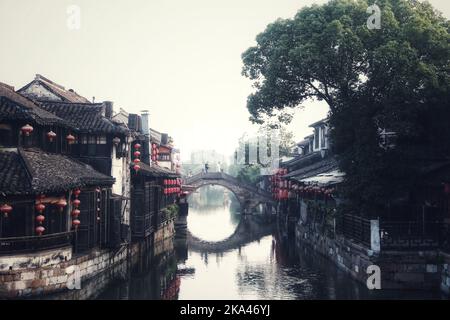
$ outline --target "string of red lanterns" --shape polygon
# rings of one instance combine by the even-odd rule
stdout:
[[[141,153],[140,153],[139,149],[141,148],[141,144],[137,143],[134,145],[134,149],[136,150],[133,155],[135,156],[135,159],[133,161],[134,165],[133,168],[136,172],[137,173],[140,169],[140,164],[139,166],[140,160],[139,158]]]
[[[158,163],[158,158],[159,150],[157,146],[157,144],[153,143],[152,146],[152,150],[151,157],[152,161],[156,164]]]
[[[42,200],[46,197],[43,195],[39,195],[37,198],[37,202],[35,205],[35,210],[39,213],[36,217],[35,219],[38,224],[38,225],[35,229],[36,234],[39,236],[40,236],[44,233],[45,229],[42,225],[45,219],[45,215],[44,217],[43,212],[44,211],[46,207],[42,202]]]
[[[101,210],[101,190],[98,186],[95,191],[96,191],[97,195],[97,222],[100,222],[101,220],[100,214]]]
[[[331,188],[321,187],[317,185],[301,185],[297,182],[293,181],[289,181],[282,177],[287,174],[287,169],[278,169],[270,178],[271,183],[269,188],[272,193],[274,199],[280,201],[284,201],[294,197],[297,194],[303,197],[322,196],[331,199],[333,194],[335,193],[335,189]]]
[[[181,193],[181,189],[182,181],[180,178],[175,178],[177,179],[164,179],[163,181],[164,187],[164,191],[163,191],[165,195],[174,194],[176,193],[177,194]]]
[[[74,208],[71,213],[72,219],[72,225],[76,231],[81,223],[79,219],[78,218],[81,212],[80,213],[79,207],[81,202],[78,198],[79,194],[80,196],[81,191],[80,189],[76,189],[72,191],[75,198],[72,202],[72,204]]]

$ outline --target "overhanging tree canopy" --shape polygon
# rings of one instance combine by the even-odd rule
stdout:
[[[335,0],[322,5],[315,5],[301,9],[293,19],[280,19],[268,26],[265,31],[257,36],[257,44],[243,53],[243,74],[254,82],[255,92],[249,96],[247,105],[252,121],[260,123],[264,117],[271,116],[279,110],[298,107],[307,99],[323,100],[329,105],[334,149],[340,157],[341,168],[347,172],[348,196],[359,203],[379,204],[395,194],[394,188],[406,187],[413,182],[417,172],[412,172],[408,166],[418,154],[413,146],[421,144],[429,146],[433,152],[450,155],[450,132],[442,119],[449,116],[450,58],[450,23],[428,3],[409,0],[379,0],[375,2],[381,10],[381,28],[370,30],[366,25],[370,15],[367,10],[375,1],[357,0]],[[378,129],[393,129],[398,135],[397,149],[387,152],[379,148]],[[393,165],[401,160],[403,165]]]

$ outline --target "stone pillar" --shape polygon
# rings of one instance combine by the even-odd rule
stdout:
[[[371,231],[371,250],[375,253],[379,253],[381,249],[380,239],[379,220],[372,220],[370,221]]]

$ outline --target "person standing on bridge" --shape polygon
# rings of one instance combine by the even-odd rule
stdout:
[[[206,161],[205,166],[205,173],[207,174],[209,169],[209,165]]]

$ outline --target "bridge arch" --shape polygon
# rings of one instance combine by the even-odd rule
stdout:
[[[210,185],[219,185],[231,191],[235,195],[241,206],[241,213],[245,214],[250,212],[253,208],[262,203],[273,203],[273,201],[270,194],[253,186],[240,182],[236,178],[222,172],[215,172],[211,173],[201,173],[185,179],[185,184],[183,185],[183,189],[188,189],[193,192],[203,186]]]

